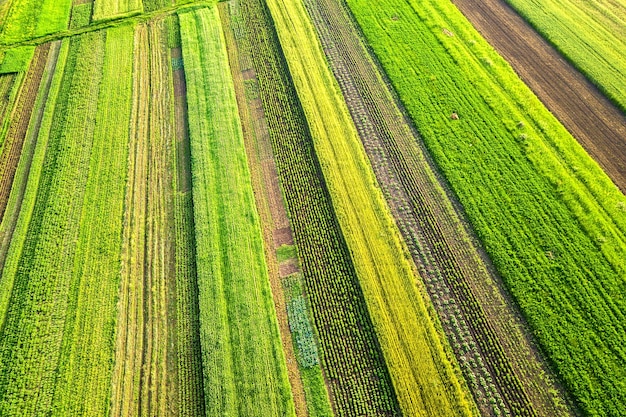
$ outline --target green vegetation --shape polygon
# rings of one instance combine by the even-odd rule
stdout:
[[[3,272],[3,283],[14,283],[4,321],[1,362],[3,379],[0,385],[0,408],[4,416],[50,412],[54,415],[80,414],[79,410],[92,414],[103,414],[108,409],[109,401],[115,310],[119,271],[119,250],[127,152],[132,59],[132,28],[126,27],[110,31],[105,42],[103,33],[94,33],[72,40],[51,124],[47,121],[50,113],[45,112],[39,139],[48,142],[41,178],[30,176],[29,181],[39,181],[35,205],[23,205],[22,211],[26,224],[22,223],[22,213],[10,250],[15,243],[18,256],[9,256]],[[38,387],[36,396],[32,394],[33,387]],[[25,202],[31,198],[27,190]]]
[[[202,346],[206,410],[207,415],[239,415],[246,416],[295,415],[294,407],[287,379],[285,359],[282,351],[270,290],[258,215],[256,211],[234,91],[220,22],[216,7],[199,9],[180,14],[180,22],[188,101],[197,268],[200,306],[200,338]]]
[[[620,107],[626,113],[626,81],[624,77],[626,70],[626,4],[620,1],[534,0],[505,0],[513,7],[553,45],[560,51],[600,89]]]
[[[5,54],[4,59],[0,65],[0,74],[7,74],[17,72],[24,72],[28,70],[28,67],[33,57],[35,51],[35,47],[29,46],[23,46],[7,50]]]
[[[314,331],[309,317],[310,313],[305,300],[303,283],[301,274],[297,273],[283,279],[282,283],[287,304],[290,330],[294,336],[294,345],[307,402],[307,411],[311,417],[333,416],[334,414],[331,407],[320,365]],[[295,249],[295,245],[288,247]]]
[[[39,37],[66,29],[69,22],[72,0],[13,0],[9,10],[0,35],[0,44],[10,44],[35,37]]]
[[[473,415],[475,410],[468,392],[458,379],[459,370],[455,368],[445,350],[445,339],[437,328],[427,306],[429,302],[422,288],[417,286],[413,269],[374,176],[336,82],[326,64],[324,56],[302,1],[286,3],[280,0],[270,0],[268,4],[276,25],[277,31],[310,127],[314,145],[347,245],[351,252],[356,272],[393,381],[400,405],[404,413],[410,415],[452,416]]]
[[[513,338],[498,342],[498,333],[490,333],[496,303],[464,281],[473,264],[458,266],[467,252],[449,242],[474,243],[460,218],[452,228],[438,223],[439,208],[454,210],[435,174],[419,184],[402,150],[425,144],[455,194],[554,370],[585,415],[626,416],[626,198],[448,0],[309,0],[268,0],[232,0],[217,7],[214,0],[100,0],[86,3],[67,0],[0,0],[0,416],[158,415],[199,416],[292,416],[307,411],[309,416],[473,416],[478,413],[453,353],[457,353],[481,410],[508,415],[550,414],[519,381],[536,370],[521,358],[518,369],[508,365],[535,348],[506,349]],[[624,109],[623,2],[510,0],[538,27]],[[395,100],[365,47],[356,52],[364,34],[423,138],[409,131],[402,144],[384,143],[374,137],[375,124],[387,125],[393,143],[394,124],[410,129],[400,109],[375,103]],[[340,10],[360,25],[345,30],[333,14]],[[539,375],[528,384],[550,387],[551,375]],[[500,314],[498,332],[518,326]],[[570,407],[545,388],[558,410]],[[418,268],[424,275],[437,309],[433,308]],[[429,205],[428,198],[442,198],[442,205]],[[385,197],[398,217],[396,226]],[[454,351],[442,333],[448,330]]]
[[[391,0],[373,3],[362,0],[348,0],[349,5],[430,149],[464,207],[473,225],[528,320],[543,348],[579,404],[588,415],[620,415],[626,413],[626,369],[623,365],[626,337],[624,314],[626,301],[623,296],[626,255],[625,198],[578,144],[550,114],[451,4],[432,1],[426,2]],[[452,38],[442,32],[442,27],[455,34]],[[451,118],[453,112],[458,114],[458,121]]]
[[[90,24],[93,6],[93,2],[74,5],[72,9],[71,18],[69,28],[72,29],[76,29],[88,26]]]
[[[9,416],[30,415],[51,410],[55,381],[52,376],[58,365],[66,319],[76,312],[69,309],[70,288],[73,282],[73,261],[80,220],[80,212],[89,164],[89,155],[95,117],[99,83],[102,71],[102,53],[96,53],[104,46],[103,37],[99,33],[83,37],[73,39],[65,69],[64,78],[50,129],[41,131],[40,138],[48,142],[41,178],[28,178],[39,182],[39,189],[33,190],[36,194],[33,212],[21,211],[19,222],[26,215],[27,223],[21,229],[26,236],[14,235],[6,265],[3,270],[2,292],[9,305],[1,312],[4,325],[2,329],[2,355],[0,359],[0,414]],[[25,395],[39,387],[36,395]],[[12,252],[14,245],[23,246]],[[41,328],[50,329],[45,332],[37,331]]]
[[[93,13],[92,20],[95,21],[112,20],[135,15],[143,12],[143,7],[142,0],[94,0]]]
[[[277,258],[278,262],[282,262],[291,259],[297,259],[297,253],[296,246],[294,245],[281,245],[276,251]]]
[[[58,69],[54,74],[44,110],[38,136],[29,169],[27,173],[21,175],[18,173],[24,169],[24,158],[20,158],[20,164],[16,175],[18,179],[26,176],[27,180],[24,194],[21,198],[19,217],[14,227],[10,224],[11,220],[9,216],[4,216],[0,228],[0,232],[4,235],[10,234],[8,242],[2,241],[2,253],[8,252],[3,266],[0,290],[0,323],[4,323],[15,276],[23,249],[25,244],[28,230],[33,214],[43,168],[43,164],[48,144],[49,134],[55,111],[56,104],[64,74],[65,63],[67,59],[69,48],[69,42],[63,42],[57,60]],[[16,198],[15,193],[12,191],[6,211],[10,211]],[[35,136],[38,132],[29,132]]]

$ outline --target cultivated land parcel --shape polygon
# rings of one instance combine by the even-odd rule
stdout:
[[[626,208],[621,157],[626,135],[623,38],[626,33],[626,5],[620,0],[571,1],[489,0],[478,6],[464,0],[228,0],[224,2],[179,0],[0,0],[0,416],[626,416]],[[588,88],[590,113],[604,115],[597,140],[589,123],[572,121],[583,105],[567,106],[549,83],[570,77]],[[560,61],[568,75],[542,78],[537,64]],[[523,41],[495,29],[498,20],[523,36]]]

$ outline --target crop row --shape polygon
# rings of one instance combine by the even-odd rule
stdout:
[[[262,101],[282,188],[284,193],[303,271],[307,297],[311,307],[314,325],[320,341],[322,366],[338,415],[385,415],[398,414],[398,405],[362,295],[349,254],[337,223],[330,197],[323,181],[304,116],[289,74],[265,3],[258,0],[241,2],[241,11],[244,19],[249,49],[259,84],[259,94]]]
[[[99,83],[102,71],[102,57],[88,52],[101,50],[104,45],[104,37],[94,34],[73,40],[65,67],[64,78],[49,131],[40,132],[39,139],[49,141],[41,177],[28,180],[39,181],[32,213],[22,210],[28,223],[22,230],[24,237],[14,235],[11,245],[23,243],[23,247],[8,259],[13,261],[3,269],[3,280],[5,284],[13,283],[7,310],[3,312],[4,320],[1,356],[0,408],[5,415],[18,415],[18,409],[26,414],[50,410],[55,381],[50,377],[57,367],[68,309],[68,302],[73,275],[72,267],[64,264],[74,255],[76,237],[78,233],[80,210],[88,167],[91,141],[77,146],[78,138],[93,137]],[[36,396],[24,396],[35,386],[41,386]],[[84,122],[88,118],[92,121],[86,126]],[[74,198],[66,200],[68,194]],[[40,327],[47,331],[37,331]]]
[[[323,52],[302,2],[287,3],[277,0],[269,3],[285,55],[312,132],[313,143],[348,247],[350,251],[370,315],[380,341],[401,408],[408,414],[451,415],[472,415],[475,410],[469,394],[459,382],[457,372],[446,351],[446,341],[429,312],[429,300],[423,296],[423,289],[415,277],[413,268],[375,178],[336,82],[326,64]]]
[[[188,103],[197,269],[200,307],[200,336],[203,362],[206,411],[207,415],[294,415],[294,409],[272,301],[258,215],[256,211],[234,91],[220,21],[215,7],[210,7],[179,14]]]
[[[37,48],[33,61],[24,79],[23,85],[14,107],[9,115],[10,119],[6,129],[0,129],[0,219],[2,219],[13,182],[14,177],[31,117],[42,77],[47,60],[50,44],[46,44]]]
[[[529,322],[542,347],[578,403],[590,415],[610,415],[624,413],[624,356],[623,299],[617,296],[623,289],[624,255],[624,198],[606,176],[568,133],[554,119],[452,5],[440,3],[389,0],[373,4],[359,0],[348,0],[350,7],[414,121],[422,133],[427,146],[463,205],[474,228]],[[389,45],[394,45],[394,53],[389,53]],[[453,112],[458,115],[457,121],[450,117]]]
[[[14,234],[15,245],[24,244],[15,269],[5,267],[2,274],[15,274],[6,280],[14,283],[3,330],[2,359],[2,414],[48,412],[57,415],[76,414],[80,409],[93,414],[107,410],[113,348],[114,316],[119,268],[119,235],[121,228],[128,129],[124,128],[130,116],[130,85],[132,62],[127,42],[132,40],[132,31],[125,28],[111,31],[106,40],[103,33],[96,33],[72,40],[50,130],[40,130],[40,138],[48,136],[48,145],[41,178],[28,178],[40,182],[31,218],[28,205],[21,208],[28,223],[24,240]],[[114,111],[97,111],[105,107]],[[32,386],[40,387],[34,394]]]

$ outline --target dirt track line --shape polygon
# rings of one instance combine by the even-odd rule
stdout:
[[[510,64],[523,81],[527,84],[543,103],[570,132],[599,164],[622,191],[626,193],[626,116],[589,81],[563,57],[503,0],[483,0],[478,2],[471,0],[453,0],[453,2],[472,24],[486,39]]]

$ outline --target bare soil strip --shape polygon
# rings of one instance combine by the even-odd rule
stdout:
[[[228,1],[219,4],[220,16],[222,21],[239,110],[255,199],[263,230],[263,237],[273,299],[282,342],[282,346],[287,362],[287,368],[297,416],[308,416],[305,394],[289,327],[286,304],[276,252],[275,236],[278,231],[291,236],[290,226],[280,191],[277,172],[273,157],[268,129],[260,99],[252,97],[246,90],[246,86],[257,83],[255,72],[243,64],[246,59],[238,48],[231,24]]]
[[[503,0],[452,0],[475,27],[506,60],[546,106],[562,123],[601,166],[622,192],[626,192],[626,116],[577,70],[569,63],[521,17]]]
[[[420,272],[465,377],[482,414],[486,416],[506,415],[541,416],[567,415],[571,412],[547,365],[540,355],[520,315],[471,231],[460,208],[427,153],[418,133],[412,128],[382,71],[368,52],[356,25],[340,0],[305,0],[307,7],[321,39],[327,59],[338,81],[383,191]]]
[[[2,149],[0,155],[0,220],[2,219],[13,182],[15,173],[20,157],[24,140],[25,139],[31,116],[43,74],[47,61],[48,54],[51,44],[47,43],[36,48],[35,53],[24,81],[15,107],[10,116],[11,123],[5,139],[2,145]]]

